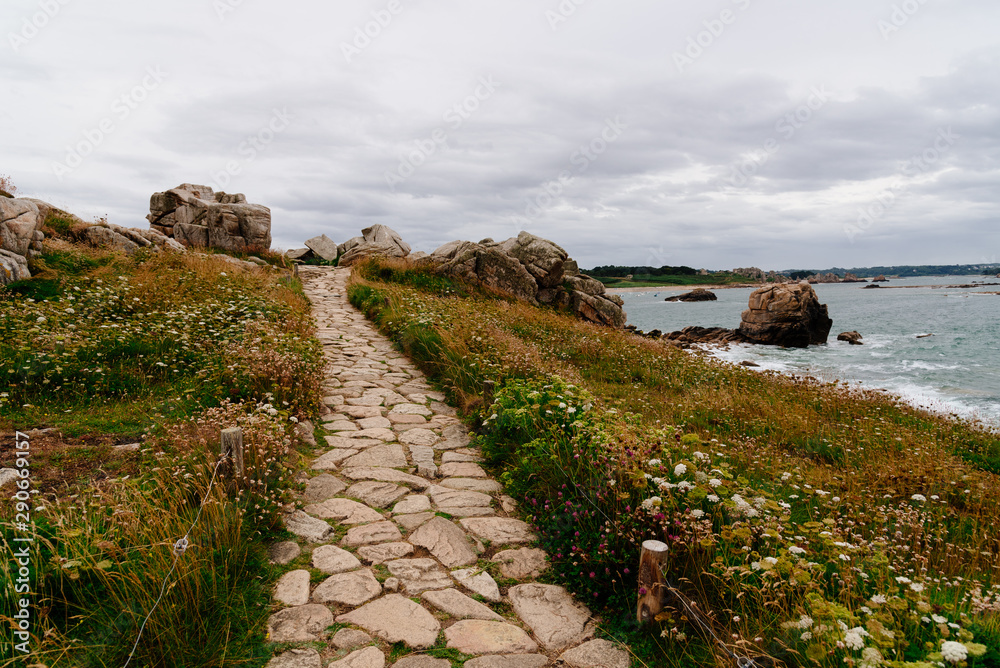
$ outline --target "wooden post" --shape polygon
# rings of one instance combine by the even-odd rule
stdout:
[[[661,569],[669,549],[665,543],[659,541],[649,540],[642,543],[642,547],[638,577],[638,591],[637,620],[641,623],[647,623],[654,620],[657,614],[662,611],[666,587]]]
[[[495,388],[495,381],[487,380],[483,382],[483,395],[484,407],[488,408],[493,403]]]
[[[237,482],[241,483],[245,475],[244,455],[243,438],[242,429],[237,427],[223,430],[221,433],[221,454],[231,457],[233,464],[231,471]]]

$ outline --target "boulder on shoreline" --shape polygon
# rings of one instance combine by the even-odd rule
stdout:
[[[863,345],[862,336],[859,332],[855,331],[841,332],[837,337],[837,341],[845,341],[852,345]]]
[[[817,295],[808,282],[803,281],[798,284],[784,284],[766,287],[753,292],[749,299],[749,308],[743,312],[739,330],[746,340],[753,343],[791,347],[805,347],[809,345],[826,343],[833,321],[829,318],[826,305],[820,304]]]
[[[697,288],[690,292],[679,295],[672,296],[665,299],[668,302],[693,302],[716,301],[718,297],[712,292],[703,288]]]
[[[883,275],[879,275],[872,279],[872,283],[887,282],[888,282],[888,279]]]

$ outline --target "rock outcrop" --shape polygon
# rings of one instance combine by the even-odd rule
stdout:
[[[617,328],[624,327],[626,318],[621,297],[606,295],[604,285],[599,281],[581,273],[577,264],[564,249],[552,242],[522,231],[518,236],[501,242],[485,239],[480,242],[454,241],[442,246],[420,261],[435,265],[438,273],[459,278],[472,284],[487,287],[534,304],[545,304],[571,310],[585,320]]]
[[[888,279],[884,276],[886,275],[879,275],[872,279],[872,283],[888,282]]]
[[[265,206],[247,203],[245,196],[240,194],[215,193],[211,187],[191,184],[182,184],[176,188],[163,192],[154,193],[150,201],[150,213],[147,217],[153,229],[187,246],[202,247],[212,247],[227,251],[243,251],[257,249],[269,249],[271,244],[271,211]]]
[[[351,266],[364,259],[375,256],[402,258],[408,256],[411,251],[410,246],[402,240],[399,234],[385,225],[377,224],[362,230],[362,236],[353,238],[338,246],[337,251],[340,258],[339,266]]]
[[[668,302],[693,302],[716,301],[718,297],[712,292],[703,288],[697,288],[690,292],[679,295],[672,296],[665,299]]]
[[[837,341],[845,341],[852,345],[863,345],[862,336],[858,331],[851,331],[849,332],[842,332],[837,337]]]
[[[809,345],[826,343],[833,321],[829,318],[826,305],[820,304],[815,292],[807,281],[796,284],[786,284],[771,286],[757,290],[751,294],[748,309],[743,312],[739,331],[746,340],[753,343],[791,347],[805,347]]]

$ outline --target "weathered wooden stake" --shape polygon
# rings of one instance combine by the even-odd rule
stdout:
[[[487,407],[491,406],[493,402],[495,389],[495,381],[487,380],[483,382],[483,396],[484,406]]]
[[[647,623],[654,620],[657,614],[662,611],[666,586],[661,568],[666,558],[669,548],[665,543],[653,540],[643,541],[638,576],[638,592],[637,619],[640,623]]]
[[[241,483],[245,474],[244,455],[243,438],[242,429],[237,427],[226,429],[221,432],[221,454],[231,456],[234,466],[230,469],[224,465],[224,468],[230,470],[237,481]]]

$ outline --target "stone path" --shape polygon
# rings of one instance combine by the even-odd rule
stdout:
[[[271,546],[271,561],[289,568],[276,584],[268,634],[272,642],[298,644],[270,661],[268,668],[386,668],[391,643],[404,643],[408,654],[391,665],[397,668],[453,668],[450,660],[433,658],[425,650],[447,647],[471,656],[464,668],[538,668],[555,665],[577,668],[629,668],[629,654],[609,641],[592,639],[594,626],[590,611],[560,587],[533,582],[548,567],[544,552],[531,546],[535,538],[528,525],[512,516],[517,506],[479,465],[480,453],[470,446],[469,433],[441,393],[434,391],[420,371],[346,301],[347,269],[308,267],[299,272],[314,309],[327,362],[322,437],[312,460],[306,463],[303,509],[286,515],[286,526],[299,540]],[[304,439],[313,440],[312,425],[302,424]]]

